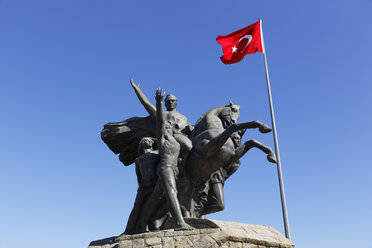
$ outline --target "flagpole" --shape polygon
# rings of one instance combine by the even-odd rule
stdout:
[[[277,163],[277,167],[280,190],[282,207],[282,208],[284,224],[286,238],[291,239],[290,234],[289,222],[288,219],[286,201],[284,188],[283,179],[281,165],[279,149],[277,135],[275,120],[273,105],[272,100],[271,90],[268,69],[266,55],[266,51],[264,43],[262,25],[262,20],[260,17],[260,25],[261,37],[263,52],[265,68],[266,76],[267,87],[269,100],[271,117],[272,122],[273,134],[275,148]]]

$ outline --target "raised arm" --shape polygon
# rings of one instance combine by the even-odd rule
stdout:
[[[133,79],[130,79],[131,86],[132,86],[137,96],[141,103],[145,108],[146,110],[155,121],[156,118],[156,108],[151,104],[147,98],[139,88],[140,84],[136,85],[134,84]]]
[[[156,134],[158,140],[160,140],[164,137],[165,129],[163,112],[163,108],[162,104],[164,96],[164,93],[162,89],[158,88],[156,91],[155,100],[156,98],[156,119],[157,123]]]

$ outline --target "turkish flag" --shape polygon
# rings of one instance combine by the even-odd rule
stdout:
[[[258,52],[263,52],[261,34],[261,25],[259,20],[258,22],[227,35],[220,35],[215,39],[222,47],[224,55],[220,58],[224,64],[232,64],[241,61],[246,54],[250,54]]]

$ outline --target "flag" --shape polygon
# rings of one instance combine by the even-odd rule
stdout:
[[[261,34],[261,24],[259,20],[258,22],[227,35],[220,35],[215,39],[222,47],[224,55],[220,58],[224,64],[232,64],[241,61],[246,54],[250,54],[258,52],[263,52]]]

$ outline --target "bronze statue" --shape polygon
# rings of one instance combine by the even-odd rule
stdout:
[[[234,104],[230,101],[228,105],[212,109],[201,116],[194,126],[190,124],[185,116],[176,111],[177,99],[174,95],[166,95],[165,104],[167,111],[163,111],[162,103],[165,95],[161,89],[157,89],[155,96],[156,102],[156,109],[149,101],[132,79],[131,84],[140,101],[150,115],[146,117],[134,117],[122,122],[106,124],[101,133],[102,139],[115,154],[120,154],[119,158],[126,166],[136,162],[136,169],[139,180],[139,188],[134,207],[128,221],[125,233],[129,234],[138,233],[160,229],[165,219],[171,215],[175,222],[178,229],[184,230],[192,229],[184,222],[184,217],[194,217],[199,218],[207,214],[223,210],[225,205],[223,191],[224,181],[240,167],[240,159],[248,150],[255,147],[267,154],[268,161],[276,164],[276,158],[271,148],[264,145],[255,140],[248,140],[242,144],[241,139],[246,129],[258,128],[261,133],[271,132],[271,128],[262,122],[255,121],[236,123],[240,116],[239,106]],[[143,178],[150,179],[151,183],[142,183]],[[149,137],[146,142],[140,140],[144,137]],[[152,189],[147,189],[143,184],[147,185]],[[151,159],[145,160],[151,154]],[[157,140],[151,144],[150,140]],[[157,149],[153,148],[156,142]],[[156,175],[153,174],[156,166]]]

